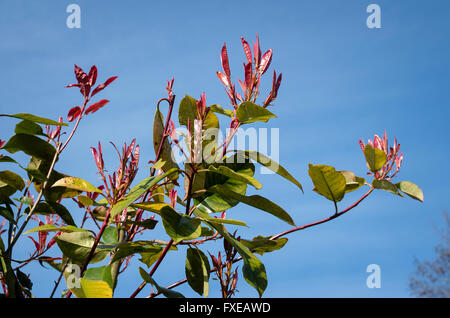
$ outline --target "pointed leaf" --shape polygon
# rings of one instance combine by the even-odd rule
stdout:
[[[178,169],[174,168],[161,175],[147,178],[142,181],[137,185],[131,189],[129,193],[125,197],[125,198],[117,202],[111,209],[110,213],[111,217],[114,217],[120,213],[129,206],[143,194],[152,187],[165,178],[177,172]]]
[[[61,179],[60,179],[51,186],[54,187],[64,187],[75,190],[80,191],[87,192],[91,192],[102,193],[102,191],[83,179],[75,177],[66,177]]]
[[[396,184],[396,185],[398,189],[412,198],[422,202],[424,201],[424,197],[423,192],[417,185],[411,182],[407,181],[402,181]]]
[[[194,219],[188,216],[179,214],[171,208],[165,206],[161,211],[161,216],[166,233],[177,243],[183,240],[189,240],[197,238],[201,235],[201,221],[197,219]]]
[[[273,202],[259,195],[245,196],[235,192],[221,185],[216,185],[207,189],[208,191],[219,194],[224,198],[229,198],[246,204],[269,213],[286,222],[291,225],[295,226],[294,222],[288,213],[276,204]]]
[[[309,164],[309,170],[308,172],[315,186],[313,190],[330,200],[336,202],[338,202],[342,200],[344,196],[346,187],[346,181],[344,176],[340,173],[336,171],[333,167],[324,165],[315,165]]]
[[[299,187],[303,193],[303,189],[301,185],[285,168],[275,161],[264,155],[256,151],[247,151],[237,150],[236,152],[241,155],[243,155],[259,163],[274,172],[293,183]]]
[[[59,126],[68,126],[68,124],[64,123],[62,123],[49,119],[41,117],[36,116],[31,114],[24,113],[21,113],[13,115],[1,114],[0,113],[0,117],[4,117],[2,116],[32,121],[33,122],[41,124]]]
[[[188,248],[186,256],[185,271],[187,280],[192,289],[200,295],[205,295],[203,296],[207,298],[209,291],[210,265],[208,259],[204,253],[196,248]]]
[[[371,172],[376,172],[381,169],[386,162],[387,158],[385,153],[382,150],[375,148],[369,144],[367,144],[364,149],[364,153],[368,167]]]
[[[238,108],[236,113],[238,121],[243,124],[248,123],[252,123],[258,121],[267,122],[271,118],[278,117],[268,110],[251,102],[246,101],[241,103]]]

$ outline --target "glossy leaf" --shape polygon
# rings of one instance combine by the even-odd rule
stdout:
[[[364,149],[364,153],[369,170],[373,172],[376,172],[381,169],[386,162],[387,158],[385,153],[382,150],[375,148],[369,144],[367,144]]]
[[[247,101],[246,102],[241,103],[238,108],[236,113],[238,121],[243,124],[257,122],[257,121],[266,122],[271,118],[278,117],[265,108],[262,107]]]
[[[16,125],[14,132],[17,134],[21,134],[40,135],[44,135],[44,133],[42,127],[34,122],[27,120],[23,120]]]
[[[264,292],[267,287],[267,277],[265,267],[263,263],[243,244],[230,235],[224,226],[220,224],[208,223],[213,227],[235,248],[242,257],[244,262],[242,269],[243,275],[248,284],[256,289],[260,297],[262,296]]]
[[[177,169],[174,168],[161,175],[147,178],[142,181],[137,185],[131,189],[129,193],[125,197],[125,198],[117,202],[111,209],[110,213],[111,217],[114,217],[120,213],[129,206],[143,194],[152,187],[165,178],[175,173],[177,173]]]
[[[200,295],[205,295],[203,296],[207,298],[209,291],[210,265],[207,256],[203,252],[196,248],[188,248],[186,256],[185,271],[187,280],[192,289]]]
[[[31,114],[24,113],[20,113],[18,114],[12,115],[0,114],[0,116],[4,116],[9,117],[26,120],[41,124],[57,126],[68,126],[68,124],[64,123],[60,123],[56,121],[49,119],[41,117],[36,116]]]
[[[257,254],[262,255],[266,253],[281,249],[288,242],[288,238],[279,238],[274,240],[270,240],[270,237],[257,236],[251,240],[245,240],[241,239],[241,243],[247,247],[252,252]]]
[[[118,243],[118,231],[117,227],[113,226],[108,226],[104,231],[101,238],[104,243],[109,245],[113,245]]]
[[[115,254],[111,262],[114,262],[120,259],[133,255],[137,253],[141,253],[156,254],[162,251],[162,246],[154,244],[155,243],[144,241],[137,241],[133,242],[127,242],[121,243],[117,245],[117,249]]]
[[[87,269],[83,276],[85,279],[93,281],[102,281],[106,282],[109,286],[111,288],[113,288],[113,282],[111,274],[111,266],[100,266],[102,267],[91,268]]]
[[[69,225],[76,226],[76,225],[70,213],[67,209],[67,208],[60,204],[56,202],[41,202],[37,204],[35,209],[33,213],[36,214],[46,215],[55,214],[60,216],[63,221]],[[30,208],[30,207],[25,208],[25,213],[29,214]]]
[[[201,221],[197,219],[194,219],[188,216],[179,214],[171,208],[167,207],[161,208],[161,216],[166,233],[177,243],[183,240],[189,240],[197,238],[201,235]]]
[[[12,137],[2,149],[3,149],[11,153],[15,153],[19,151],[22,151],[28,155],[41,159],[49,161],[52,161],[55,155],[56,150],[52,145],[41,139],[35,136],[26,134],[17,134]]]
[[[22,191],[25,186],[25,184],[23,180],[20,176],[13,172],[6,170],[2,171],[0,171],[0,181],[16,189]]]
[[[144,269],[140,267],[139,270],[140,274],[142,278],[146,283],[150,283],[152,285],[161,293],[168,298],[183,298],[185,297],[181,294],[172,290],[159,286],[154,280]]]
[[[72,260],[79,263],[84,263],[84,262],[89,254],[94,242],[94,239],[89,232],[73,232],[69,233],[63,233],[59,236],[55,238],[56,241],[63,254]],[[91,259],[90,263],[96,263],[101,261],[105,259],[110,252],[106,250],[101,250],[97,248],[92,259]]]
[[[15,221],[13,212],[7,208],[3,207],[0,206],[0,216],[1,216],[8,220],[9,222],[16,223]]]
[[[338,202],[342,200],[344,196],[346,187],[346,180],[344,176],[340,173],[336,171],[333,167],[324,165],[315,165],[309,164],[309,169],[308,173],[312,180],[314,185],[314,189],[313,190],[330,200],[336,202]]]
[[[273,202],[259,195],[245,196],[235,192],[222,185],[216,185],[207,189],[209,191],[218,194],[225,198],[241,202],[251,206],[269,213],[286,222],[291,225],[295,226],[294,222],[288,213],[283,209]]]
[[[153,128],[153,142],[155,154],[157,154],[164,132],[164,119],[162,114],[158,108],[157,108],[154,119]],[[161,168],[165,172],[169,171],[170,169],[174,168],[178,169],[178,164],[175,162],[169,140],[168,138],[165,138],[164,142],[162,146],[160,155],[159,159],[163,161],[164,163]],[[171,179],[178,179],[178,174],[174,174]]]
[[[99,280],[89,280],[85,278],[81,278],[81,288],[83,293],[86,298],[112,298],[113,296],[113,291],[111,287],[109,286],[107,282]]]
[[[86,192],[91,192],[102,193],[102,191],[83,179],[75,177],[67,177],[60,179],[53,184],[52,187],[63,187],[79,191]]]
[[[211,111],[227,116],[231,118],[235,117],[234,116],[234,112],[233,111],[228,109],[224,109],[221,105],[217,104],[212,104],[214,105],[209,106]]]
[[[88,230],[80,228],[71,225],[61,226],[63,227],[58,227],[53,224],[44,224],[46,225],[39,226],[35,228],[28,230],[23,234],[27,234],[35,232],[65,232],[69,233],[74,232],[87,232]]]
[[[244,156],[259,163],[284,178],[293,183],[303,191],[302,185],[282,166],[280,164],[266,156],[256,151],[248,151],[238,150],[235,152],[240,155]]]
[[[261,189],[262,185],[259,181],[252,177],[242,173],[236,172],[233,170],[224,165],[221,165],[217,167],[216,167],[212,165],[207,168],[212,172],[221,174],[227,177],[235,179],[246,183],[253,186],[257,189]]]
[[[402,181],[396,184],[396,185],[398,189],[412,198],[422,202],[424,201],[424,197],[423,192],[417,185],[411,182],[407,181]]]
[[[366,182],[365,179],[357,176],[352,172],[348,171],[338,171],[344,176],[346,183],[345,193],[351,192],[358,189],[363,186]]]
[[[374,188],[384,190],[392,193],[398,195],[402,196],[398,189],[394,184],[387,180],[383,179],[377,180],[379,179],[374,179],[372,183],[372,184]]]
[[[219,194],[211,192],[208,192],[195,197],[195,204],[199,206],[199,208],[209,213],[220,212],[231,208],[238,204],[239,201],[224,197]],[[247,190],[247,183],[236,179],[227,177],[223,175],[211,172],[206,172],[204,179],[204,183],[202,186],[203,189],[207,189],[215,185],[221,185],[241,195],[245,195]],[[221,165],[225,165],[234,172],[252,177],[254,174],[255,166],[247,159],[239,155],[234,155],[234,156],[227,158],[223,164],[216,164],[217,166]]]

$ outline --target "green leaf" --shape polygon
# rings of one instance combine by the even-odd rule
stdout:
[[[196,248],[188,248],[186,256],[185,271],[187,280],[192,289],[200,295],[205,295],[203,296],[207,298],[209,291],[210,265],[208,259],[204,253]]]
[[[346,187],[346,181],[344,176],[340,173],[336,171],[334,167],[323,165],[315,165],[309,164],[309,169],[308,173],[312,180],[314,185],[314,189],[313,190],[330,200],[336,203],[342,200],[344,196]]]
[[[31,290],[33,285],[33,284],[26,274],[25,274],[18,269],[16,271],[18,282],[19,280],[20,285],[26,288]]]
[[[147,252],[144,252],[140,253],[141,257],[141,259],[139,259],[142,263],[146,264],[149,269],[159,258],[162,254],[162,252],[163,250],[161,246],[158,251],[157,249]]]
[[[371,172],[376,172],[381,169],[386,162],[387,158],[385,153],[382,150],[375,148],[369,144],[367,144],[364,149],[364,153],[368,167]]]
[[[206,156],[213,155],[217,146],[217,137],[219,125],[219,121],[216,115],[211,111],[209,111],[206,116],[202,123],[202,145],[203,153]],[[187,95],[180,101],[179,116],[179,121],[180,125],[188,126],[188,119],[190,119],[192,125],[191,132],[193,135],[194,131],[194,122],[199,116],[197,108],[197,100]],[[194,141],[193,139],[191,145],[188,145],[192,150]]]
[[[166,172],[174,168],[179,169],[178,164],[174,160],[171,146],[168,138],[165,138],[161,151],[160,155],[159,162],[165,162],[160,168],[165,172]],[[158,106],[156,111],[153,126],[153,142],[155,154],[157,154],[164,132],[164,120],[163,115],[160,111]],[[177,173],[170,179],[178,179],[178,173]],[[158,167],[153,167],[156,169]]]
[[[33,122],[47,125],[62,126],[68,126],[68,124],[64,123],[60,123],[56,121],[26,113],[20,113],[14,115],[0,114],[0,117],[10,117],[19,119],[28,120]]]
[[[255,161],[259,163],[284,178],[293,183],[303,191],[302,185],[288,172],[285,168],[275,161],[264,155],[256,151],[250,151],[236,150],[237,153]]]
[[[125,197],[125,198],[119,201],[112,207],[110,212],[111,218],[115,217],[117,215],[123,211],[123,210],[129,206],[143,194],[152,187],[165,178],[177,172],[178,169],[174,168],[159,176],[154,176],[147,178],[142,181],[137,185],[131,189],[129,193]]]
[[[45,141],[37,137],[32,135],[22,134],[16,134],[11,138],[3,148],[7,151],[11,153],[15,153],[19,151],[22,151],[28,155],[41,159],[49,161],[52,161],[55,155],[56,151],[52,145]]]
[[[259,181],[252,177],[242,173],[236,172],[226,166],[223,165],[216,167],[212,165],[208,167],[209,170],[215,173],[221,174],[230,178],[232,178],[246,183],[253,186],[257,189],[261,189],[262,187],[261,183]]]
[[[36,214],[46,215],[55,214],[60,216],[65,223],[69,225],[76,226],[76,225],[69,211],[62,205],[56,202],[41,202],[37,204],[35,209],[33,213]],[[25,208],[25,213],[29,214],[30,208],[30,207]]]
[[[161,209],[166,206],[171,207],[170,204],[164,203],[146,202],[144,203],[136,203],[129,205],[132,207],[137,209],[141,209],[147,211],[154,212],[152,213],[160,214]]]
[[[148,219],[141,221],[127,220],[123,222],[124,224],[128,225],[132,224],[146,229],[150,229],[150,230],[154,229],[156,225],[159,222],[156,220],[151,219]]]
[[[141,253],[156,254],[162,251],[162,247],[151,242],[145,241],[137,241],[133,242],[126,242],[118,244],[116,252],[111,262],[115,262],[116,261],[137,253]]]
[[[60,179],[53,184],[52,187],[63,187],[79,191],[86,192],[91,192],[102,193],[102,191],[83,179],[75,177],[67,177]]]
[[[215,212],[220,212],[231,208],[238,204],[239,201],[224,197],[219,194],[210,192],[206,192],[194,197],[196,206],[198,204],[200,208],[210,213]],[[200,188],[207,189],[215,185],[222,185],[235,192],[242,195],[246,195],[247,183],[242,181],[219,174],[211,172],[206,172],[204,176],[204,181]],[[254,174],[255,167],[248,159],[238,154],[231,157],[226,158],[226,162],[214,165],[225,165],[232,170],[237,173],[252,177]]]
[[[14,132],[17,134],[40,135],[45,136],[42,127],[34,122],[27,120],[23,120],[16,125]]]
[[[18,164],[18,162],[12,158],[8,156],[2,156],[4,155],[0,156],[0,163],[14,163]]]
[[[207,189],[208,191],[219,194],[224,198],[229,198],[229,199],[241,202],[251,206],[269,213],[286,222],[291,225],[295,226],[294,222],[288,213],[276,204],[273,202],[259,195],[245,196],[235,192],[222,185],[216,185]]]
[[[278,117],[268,110],[251,102],[246,101],[241,103],[238,108],[236,113],[238,121],[242,124],[248,123],[252,123],[258,121],[267,122],[271,118]]]
[[[217,104],[212,104],[214,105],[209,106],[211,111],[227,116],[231,118],[235,117],[234,116],[234,112],[232,110],[224,109],[221,105]]]
[[[219,224],[210,223],[210,225],[216,229],[238,252],[242,257],[244,262],[244,266],[242,268],[243,275],[248,284],[256,289],[261,298],[264,292],[267,287],[267,277],[265,267],[263,263],[242,243],[238,241],[233,237],[231,236],[223,225]]]
[[[113,291],[112,289],[107,282],[99,280],[90,280],[85,278],[81,278],[81,288],[85,298],[112,298],[113,296]]]
[[[161,216],[166,233],[177,243],[183,240],[188,240],[198,238],[201,234],[201,221],[197,219],[194,219],[188,216],[179,214],[171,208],[165,206],[161,211]]]
[[[372,184],[374,188],[384,190],[394,194],[402,196],[395,185],[389,181],[384,179],[374,179],[372,183]]]
[[[118,231],[117,227],[113,226],[108,226],[104,231],[102,235],[102,239],[104,243],[109,245],[113,245],[118,243]]]
[[[17,223],[15,221],[13,212],[7,208],[3,207],[0,206],[0,216],[4,217],[6,219],[10,222],[15,223],[13,224]]]
[[[78,263],[84,263],[87,258],[94,243],[94,239],[89,232],[79,232],[63,233],[59,236],[55,238],[56,241],[63,254],[72,260]],[[92,259],[91,259],[90,263],[96,263],[101,261],[105,259],[110,252],[106,250],[101,250],[97,248]]]
[[[44,224],[46,225],[39,226],[30,230],[27,231],[23,234],[27,234],[35,232],[65,232],[69,233],[74,232],[88,232],[88,230],[80,228],[70,225],[59,227],[58,227],[53,224]]]
[[[146,283],[150,283],[152,285],[161,293],[168,298],[183,298],[185,297],[181,294],[172,290],[159,286],[154,280],[143,268],[139,267],[139,271],[142,278]]]
[[[102,281],[106,282],[109,286],[111,288],[113,288],[113,282],[111,272],[111,266],[100,266],[102,267],[91,268],[87,269],[83,277],[88,280],[95,281]]]
[[[345,177],[346,183],[345,193],[351,192],[358,189],[363,186],[366,182],[365,179],[357,176],[352,172],[348,171],[337,171],[340,173]]]
[[[241,239],[241,243],[247,247],[252,252],[257,254],[262,255],[266,253],[281,249],[287,243],[288,239],[286,238],[279,238],[274,240],[270,240],[270,237],[257,236],[251,240],[252,241],[248,240]]]
[[[396,186],[398,189],[412,198],[422,202],[424,201],[424,197],[423,192],[417,185],[411,182],[407,181],[402,181],[398,183],[397,182]]]
[[[23,180],[20,176],[13,172],[6,170],[2,171],[0,171],[0,181],[16,189],[22,191],[25,186],[25,184]]]

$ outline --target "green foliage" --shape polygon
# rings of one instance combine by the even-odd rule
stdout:
[[[346,189],[346,179],[343,174],[339,173],[333,167],[324,165],[315,165],[309,164],[309,169],[308,173],[314,185],[314,191],[328,199],[336,203],[342,200],[344,196]]]
[[[207,257],[203,252],[196,248],[188,248],[187,251],[186,258],[185,271],[187,280],[192,289],[200,295],[205,295],[203,296],[207,298],[209,291],[210,265]]]
[[[373,147],[372,145],[368,144],[367,144],[364,149],[364,154],[366,159],[367,165],[370,171],[375,172],[381,169],[386,162],[387,160],[386,154],[383,151]]]
[[[238,108],[236,114],[238,119],[240,123],[245,124],[251,123],[259,121],[263,122],[267,122],[271,118],[278,117],[268,110],[251,102],[246,101],[241,103]]]

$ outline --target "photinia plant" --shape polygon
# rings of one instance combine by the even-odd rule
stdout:
[[[257,36],[252,49],[245,39],[241,38],[245,56],[243,80],[237,79],[242,92],[237,92],[232,79],[226,44],[220,54],[222,69],[217,75],[229,99],[229,108],[207,103],[206,93],[200,94],[198,99],[186,95],[176,107],[173,78],[167,82],[167,96],[157,101],[153,126],[153,143],[155,156],[148,161],[150,165],[149,175],[143,180],[135,181],[140,164],[140,148],[135,139],[121,148],[112,144],[117,153],[118,165],[115,171],[106,171],[102,143],[90,148],[101,181],[98,185],[58,171],[57,162],[85,116],[93,115],[108,103],[108,99],[91,100],[118,77],[111,77],[96,87],[97,68],[93,65],[88,74],[75,64],[76,83],[66,87],[78,87],[82,96],[81,105],[68,110],[67,121],[76,123],[71,127],[60,118],[56,121],[24,113],[2,116],[20,120],[8,141],[0,139],[0,162],[16,167],[16,171],[0,170],[0,279],[4,295],[8,297],[32,297],[32,277],[24,273],[31,262],[47,263],[60,273],[51,292],[51,298],[62,280],[67,285],[62,297],[113,297],[120,275],[139,254],[141,280],[130,295],[134,299],[147,284],[153,286],[150,296],[183,297],[175,288],[186,282],[199,295],[208,296],[210,279],[218,280],[222,297],[227,298],[237,294],[237,284],[241,276],[262,297],[268,282],[265,267],[257,256],[281,249],[287,243],[289,234],[333,220],[353,209],[375,190],[384,190],[400,196],[406,195],[423,202],[423,193],[417,185],[408,181],[395,182],[403,159],[397,139],[390,147],[386,131],[381,139],[378,135],[366,143],[359,141],[368,169],[367,176],[373,178],[371,182],[350,172],[325,165],[309,164],[309,175],[318,194],[333,202],[334,210],[327,218],[304,225],[297,226],[292,217],[280,205],[260,195],[250,194],[249,187],[259,190],[264,186],[255,178],[255,165],[259,164],[289,181],[303,192],[303,187],[286,169],[262,153],[245,149],[230,149],[231,142],[243,126],[259,122],[265,123],[277,116],[270,110],[278,95],[283,75],[273,71],[270,91],[262,96],[261,82],[272,61],[272,49],[262,53]],[[227,212],[239,204],[261,210],[286,223],[290,227],[281,233],[245,239],[245,221],[227,218]],[[180,274],[180,280],[165,288],[154,280],[154,273],[161,267],[167,254],[186,252],[185,272]],[[26,260],[17,260],[14,253],[20,239],[31,239],[35,248]],[[347,208],[339,209],[338,204],[348,192],[356,191],[366,187],[366,192]],[[67,205],[73,201],[84,213],[81,223],[77,225]],[[219,140],[220,123],[218,115],[228,121],[225,140]],[[26,163],[16,161],[11,155],[21,151],[29,157]],[[157,227],[164,229],[166,236],[158,239],[152,232]],[[218,252],[207,248],[207,242],[224,248]],[[164,115],[159,108],[162,102],[169,104],[168,112]],[[238,231],[228,232],[229,225],[240,227]],[[176,160],[175,151],[183,160]]]

